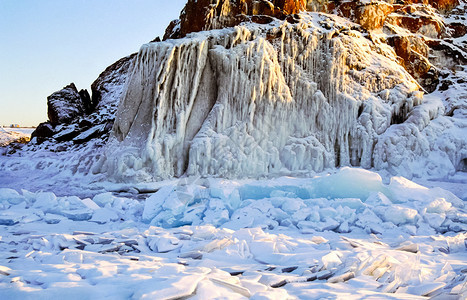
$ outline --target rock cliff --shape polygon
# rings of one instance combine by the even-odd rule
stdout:
[[[243,22],[269,23],[275,18],[295,23],[294,14],[305,11],[313,11],[334,14],[347,19],[361,26],[362,30],[370,31],[370,38],[378,38],[376,31],[382,30],[387,44],[393,47],[400,59],[400,64],[429,92],[434,92],[439,82],[439,68],[444,67],[429,60],[429,53],[434,51],[449,52],[455,52],[459,64],[467,64],[467,58],[464,44],[460,53],[454,46],[444,44],[440,47],[434,39],[448,39],[461,33],[465,34],[466,26],[460,22],[446,23],[449,19],[441,17],[453,13],[453,9],[459,7],[459,0],[436,1],[432,0],[404,1],[368,1],[364,0],[354,1],[340,1],[314,0],[304,1],[288,0],[272,1],[250,0],[189,0],[178,20],[173,21],[167,29],[164,39],[183,37],[192,32],[236,26]],[[457,13],[465,13],[462,6]]]
[[[229,177],[233,178],[305,174],[348,165],[380,169],[406,176],[449,176],[460,170],[465,170],[467,161],[466,128],[467,77],[466,2],[456,0],[437,1],[425,0],[415,1],[239,0],[189,0],[178,18],[167,27],[164,38],[142,46],[138,53],[118,61],[103,72],[92,86],[92,110],[62,125],[46,124],[44,131],[53,140],[79,144],[95,137],[107,138],[113,125],[109,141],[100,160],[93,168],[94,172],[103,173],[118,181],[156,180],[184,175]]]
[[[137,56],[118,110],[110,143],[95,171],[105,172],[118,180],[152,180],[184,175],[210,175],[226,177],[255,177],[298,173],[348,165],[382,169],[414,175],[411,164],[435,155],[442,156],[442,163],[431,166],[431,171],[449,174],[462,167],[466,154],[461,151],[447,151],[433,146],[442,134],[437,122],[442,121],[444,127],[461,127],[459,119],[444,119],[445,104],[437,97],[423,97],[423,92],[434,92],[440,80],[440,74],[450,68],[461,72],[465,51],[447,38],[454,35],[444,14],[457,6],[457,1],[432,2],[410,1],[236,1],[188,1],[179,19],[170,24],[163,41],[144,45]],[[432,56],[436,42],[445,46],[436,48],[440,55],[450,51],[458,51],[451,64]],[[465,139],[455,134],[449,137],[448,148],[465,149]]]

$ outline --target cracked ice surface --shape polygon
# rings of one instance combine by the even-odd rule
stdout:
[[[443,299],[457,299],[467,296],[467,279],[466,246],[467,214],[465,202],[446,190],[421,186],[402,177],[391,177],[386,184],[378,174],[360,169],[344,168],[334,173],[305,179],[286,177],[269,180],[250,180],[236,181],[216,179],[188,178],[172,181],[142,198],[138,194],[104,192],[89,198],[73,196],[57,196],[51,192],[19,192],[6,188],[0,189],[0,298],[5,299],[48,299],[65,295],[79,299],[171,299],[183,297],[190,299],[304,299],[337,298],[420,299],[433,296]],[[136,185],[133,191],[142,190],[142,185]]]

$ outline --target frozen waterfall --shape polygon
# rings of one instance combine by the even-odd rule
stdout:
[[[303,13],[296,25],[281,20],[266,25],[248,24],[231,28],[191,34],[182,39],[146,44],[141,49],[135,61],[118,109],[112,137],[102,158],[94,168],[95,172],[105,172],[118,181],[150,180],[191,175],[211,175],[229,178],[258,177],[273,175],[297,174],[339,166],[385,167],[393,161],[383,144],[388,142],[384,135],[393,124],[408,122],[407,118],[417,119],[410,124],[418,132],[426,126],[425,115],[410,114],[422,101],[423,95],[416,81],[399,65],[392,49],[369,39],[339,18],[315,13]],[[434,119],[440,111],[435,104],[433,109],[425,108]],[[385,140],[378,144],[381,137]]]

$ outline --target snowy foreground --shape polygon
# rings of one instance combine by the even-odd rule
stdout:
[[[441,188],[425,188],[401,177],[392,177],[386,184],[378,174],[360,169],[343,168],[334,174],[305,179],[289,178],[265,180],[228,181],[217,179],[184,179],[169,182],[157,191],[144,194],[144,188],[136,187],[124,193],[102,192],[90,198],[71,196],[57,196],[51,192],[16,191],[8,188],[0,188],[0,299],[153,299],[323,299],[420,299],[434,296],[438,299],[464,299],[467,295],[467,211],[464,200]]]

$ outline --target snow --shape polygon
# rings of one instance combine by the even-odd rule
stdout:
[[[441,188],[427,188],[402,177],[385,178],[371,171],[355,168],[343,168],[335,172],[308,178],[281,177],[267,180],[231,180],[211,178],[186,178],[175,180],[148,194],[98,192],[92,197],[58,196],[51,192],[17,191],[6,187],[0,189],[0,298],[5,299],[45,299],[66,294],[76,298],[149,299],[171,299],[176,296],[191,299],[247,299],[359,298],[372,297],[380,299],[421,299],[426,296],[451,297],[467,297],[466,272],[467,211],[464,200]],[[116,184],[108,184],[113,190]]]
[[[17,142],[21,140],[25,141],[29,141],[31,134],[34,130],[34,128],[5,128],[0,126],[0,147],[2,147],[14,142]]]
[[[31,135],[31,133],[36,129],[34,128],[28,127],[30,128],[16,127],[14,128],[2,127],[3,130],[9,132],[14,132],[21,133],[27,135]]]

